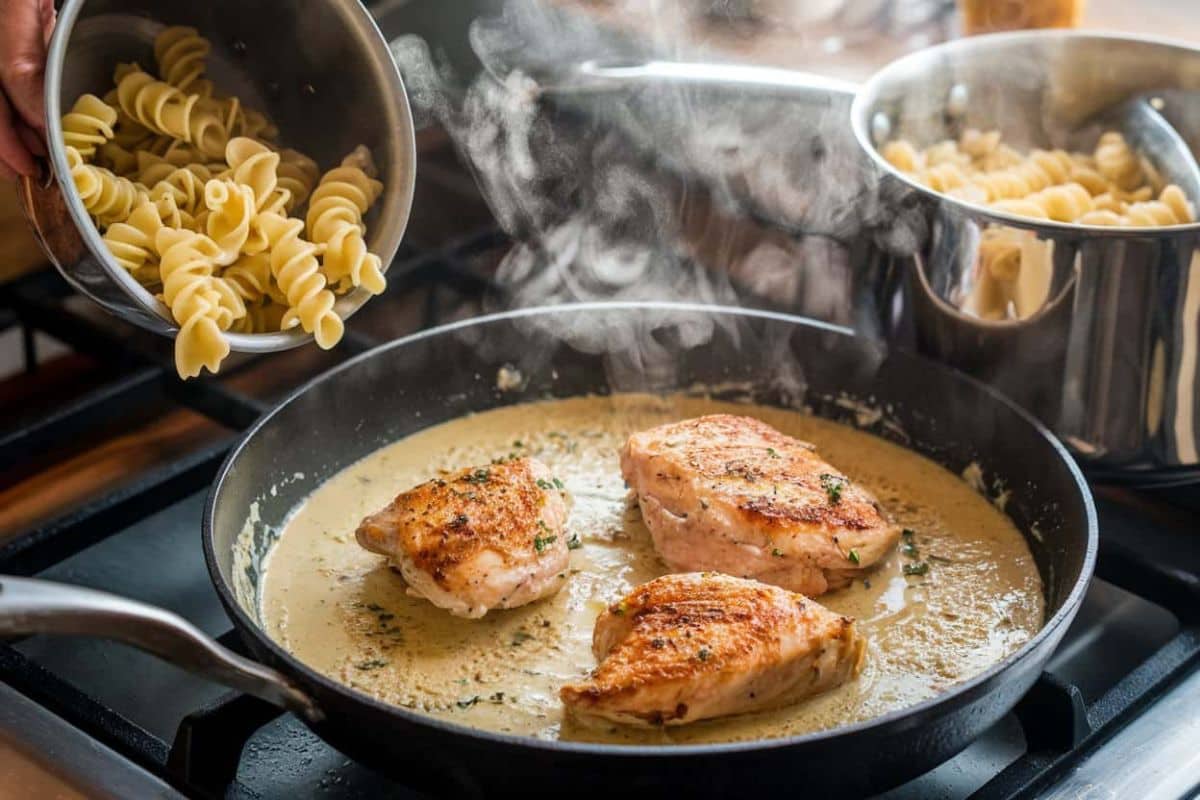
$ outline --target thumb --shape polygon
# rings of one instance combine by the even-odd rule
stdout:
[[[44,32],[46,22],[43,12],[44,4],[38,0],[0,0],[0,82],[20,118],[37,130],[45,130],[43,94],[46,51]]]

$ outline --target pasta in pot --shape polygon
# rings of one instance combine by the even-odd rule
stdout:
[[[115,88],[103,96],[82,95],[61,122],[71,180],[117,264],[161,299],[180,328],[175,341],[175,363],[181,378],[217,371],[230,350],[225,332],[263,333],[301,327],[323,348],[335,346],[345,327],[335,308],[336,295],[358,287],[377,294],[385,288],[381,260],[366,248],[364,216],[382,193],[369,152],[361,146],[323,175],[318,163],[299,151],[274,144],[278,129],[264,113],[245,107],[237,97],[223,96],[205,73],[211,44],[192,27],[174,25],[158,35],[154,48],[157,77],[136,64],[121,64],[114,72]]]
[[[879,154],[893,166],[933,190],[1017,216],[1083,224],[1146,227],[1186,224],[1196,220],[1194,207],[1178,186],[1164,183],[1152,164],[1137,154],[1118,131],[1104,132],[1091,155],[1060,150],[1034,150],[1024,157],[1002,143],[999,133],[969,129],[956,141],[939,142],[922,151],[904,139],[885,142]]]

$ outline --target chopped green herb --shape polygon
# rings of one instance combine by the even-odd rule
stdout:
[[[556,477],[551,479],[556,489],[563,490],[564,486],[563,482]]]
[[[847,556],[848,560],[855,564],[860,564],[860,559],[859,555],[855,549],[851,549]]]
[[[466,709],[472,707],[480,701],[480,697],[476,695],[470,698],[456,701],[456,704],[459,709]]]
[[[525,642],[533,638],[533,635],[524,630],[518,629],[513,635],[510,644],[514,647],[519,647]]]
[[[578,534],[572,534],[568,541],[568,550],[575,550],[579,549],[583,546]]]
[[[553,484],[548,481],[544,479],[538,479],[536,482],[537,486],[542,489],[548,491],[553,488]]]
[[[774,557],[781,557],[784,555],[783,551],[778,548],[773,548],[770,554]]]
[[[514,447],[520,448],[524,446],[523,442],[520,440],[514,440],[512,444],[513,448]]]
[[[768,447],[767,452],[769,456],[775,458],[779,457],[777,452],[774,448]]]
[[[929,570],[929,564],[923,561],[903,565],[903,574],[907,576],[921,576],[927,574]]]
[[[366,671],[374,670],[387,665],[389,662],[384,659],[371,659],[355,665],[355,668],[359,670]]]
[[[711,655],[711,651],[707,647],[703,647],[697,652],[697,656],[700,661],[707,661]]]
[[[505,693],[502,691],[498,691],[489,696],[488,701],[494,704],[503,704],[505,697]]]
[[[826,491],[831,504],[836,505],[840,503],[843,490],[848,482],[846,478],[828,473],[822,473],[819,477],[822,488]]]
[[[490,470],[483,468],[479,468],[465,477],[464,480],[468,482],[477,484],[487,482],[490,478]]]
[[[557,540],[557,536],[552,535],[547,537],[539,537],[535,536],[534,541],[534,548],[537,553],[542,553],[545,549],[548,546]]]

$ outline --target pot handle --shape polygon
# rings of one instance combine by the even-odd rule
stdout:
[[[859,87],[851,82],[812,73],[786,69],[750,65],[664,61],[624,62],[604,60],[590,60],[577,65],[575,80],[562,89],[609,88],[660,84],[667,82],[776,91],[822,92],[853,97]]]
[[[134,646],[193,673],[262,699],[293,712],[310,722],[320,721],[324,716],[311,699],[285,676],[277,671],[227,650],[180,616],[162,609],[105,592],[42,580],[0,576],[0,637],[39,634],[81,635],[110,639]]]

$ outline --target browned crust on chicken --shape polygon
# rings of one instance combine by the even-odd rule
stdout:
[[[838,615],[801,595],[753,581],[712,573],[667,575],[639,587],[600,614],[594,630],[593,651],[600,662],[587,681],[562,687],[561,698],[573,712],[632,724],[667,725],[778,706],[827,689],[855,675],[861,667],[865,647],[852,618]]]
[[[562,547],[560,531],[551,531],[541,519],[552,485],[541,475],[546,469],[534,469],[530,459],[524,458],[461,470],[429,481],[398,495],[389,506],[363,519],[355,534],[360,545],[370,551],[393,557],[401,554],[446,591],[458,591],[463,578],[455,571],[485,551],[499,556],[507,567],[534,561],[554,543]]]
[[[757,419],[720,413],[661,426],[632,435],[620,454],[623,475],[637,494],[647,524],[664,559],[675,570],[714,569],[731,574],[756,578],[814,596],[843,584],[889,553],[899,538],[899,529],[885,518],[873,496],[819,456],[813,445],[788,436]]]

